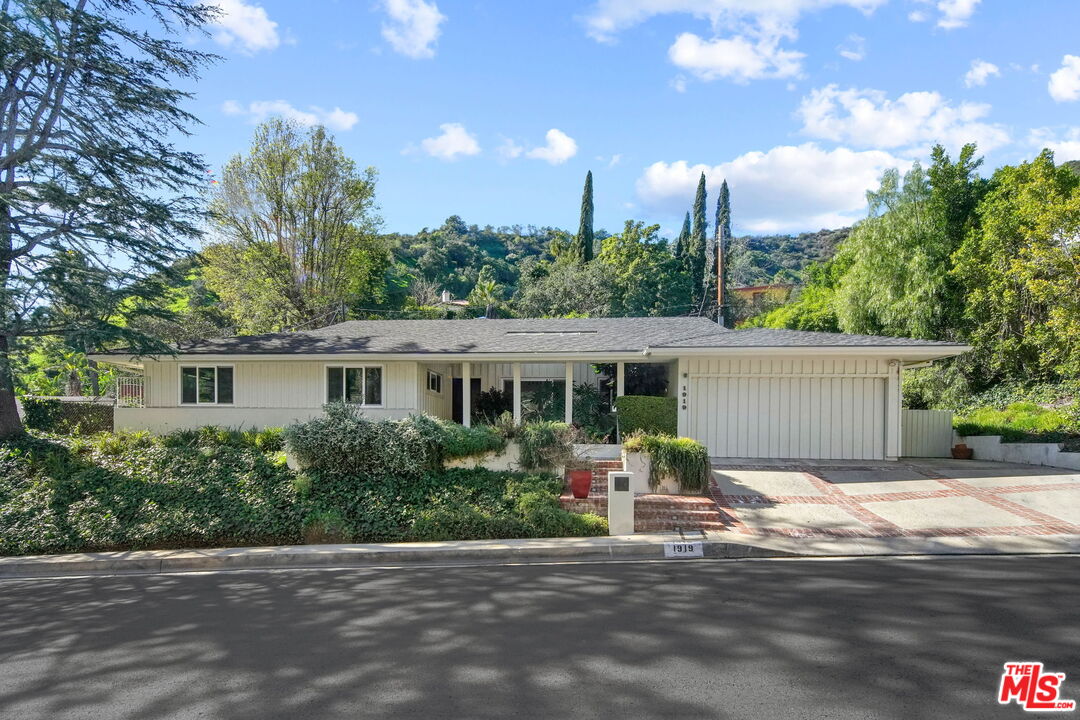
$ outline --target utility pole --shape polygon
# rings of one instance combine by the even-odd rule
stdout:
[[[716,261],[715,263],[717,275],[717,324],[725,328],[724,303],[724,294],[725,290],[724,283],[724,244],[725,240],[723,228],[718,228],[716,246]]]

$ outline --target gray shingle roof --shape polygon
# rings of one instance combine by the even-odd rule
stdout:
[[[182,354],[234,354],[351,353],[386,354],[639,352],[645,349],[678,348],[814,347],[933,346],[955,347],[957,344],[911,339],[765,329],[727,330],[704,318],[665,318],[406,320],[351,321],[309,331],[211,339],[178,345],[175,350]]]

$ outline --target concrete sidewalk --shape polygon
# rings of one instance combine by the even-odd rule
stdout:
[[[852,557],[914,555],[1001,554],[1057,554],[1080,553],[1080,535],[1053,536],[841,538],[748,537],[725,532],[710,533],[694,532],[583,538],[532,539],[383,544],[313,545],[185,550],[155,550],[0,558],[0,578],[126,573],[145,574],[179,572],[287,568],[392,566],[411,564],[491,564],[629,560],[664,560],[666,542],[701,542],[704,557],[714,559],[801,557]]]

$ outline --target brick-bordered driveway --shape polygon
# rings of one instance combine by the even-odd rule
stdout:
[[[922,459],[888,463],[853,463],[715,460],[710,491],[728,530],[745,535],[799,537],[888,537],[1080,535],[1080,473],[1064,469],[992,462]]]

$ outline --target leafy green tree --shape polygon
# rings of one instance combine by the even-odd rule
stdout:
[[[646,226],[641,222],[627,220],[622,233],[604,239],[597,261],[605,266],[612,281],[612,294],[610,312],[613,316],[661,316],[686,314],[692,310],[689,299],[690,282],[680,263],[669,251],[667,243],[658,236],[659,225]]]
[[[806,270],[807,283],[791,302],[745,321],[739,327],[757,327],[827,332],[841,332],[840,324],[836,309],[836,289],[847,271],[850,257],[838,257],[823,263],[812,263]]]
[[[11,354],[18,339],[76,335],[95,346],[118,340],[136,351],[167,351],[160,341],[127,327],[106,309],[85,307],[83,313],[64,317],[48,306],[53,296],[77,294],[80,279],[70,271],[70,252],[80,253],[106,275],[108,287],[132,284],[151,272],[167,272],[172,262],[187,252],[186,243],[197,236],[204,165],[199,157],[176,148],[168,138],[185,135],[197,119],[180,107],[191,95],[183,90],[214,57],[189,48],[177,37],[200,33],[216,12],[211,6],[179,0],[27,0],[0,3],[0,166],[0,438],[23,432],[15,403]]]
[[[692,210],[693,216],[693,223],[687,253],[688,259],[687,266],[691,279],[695,303],[701,305],[703,298],[705,274],[708,265],[707,258],[707,198],[705,173],[701,173]]]
[[[593,219],[594,212],[593,203],[593,180],[591,171],[588,170],[582,196],[579,229],[575,241],[575,251],[584,262],[590,262],[594,256],[594,242]]]
[[[572,255],[559,257],[555,262],[542,261],[523,275],[514,304],[517,313],[524,317],[605,317],[610,315],[613,286],[606,264],[596,262],[581,263]]]
[[[877,191],[868,193],[870,216],[856,226],[839,251],[850,258],[850,266],[837,291],[836,299],[841,328],[847,332],[892,335],[932,339],[951,339],[959,336],[958,320],[961,310],[962,297],[951,274],[954,253],[960,245],[982,191],[982,183],[974,175],[981,161],[975,159],[975,145],[966,145],[954,163],[940,146],[934,148],[929,173],[916,163],[901,181],[898,171],[887,170]]]
[[[381,292],[380,282],[388,259],[386,247],[376,233],[381,221],[375,210],[375,168],[360,170],[321,126],[304,131],[296,122],[273,118],[257,128],[248,156],[236,155],[224,167],[220,187],[210,206],[220,242],[205,251],[207,282],[245,332],[262,332],[297,327],[319,327],[343,318],[342,311],[358,292]]]
[[[1052,153],[1046,149],[1033,161],[996,170],[988,191],[978,208],[978,231],[969,232],[956,255],[954,274],[966,290],[965,318],[970,325],[970,339],[987,379],[1027,380],[1080,375],[1080,177],[1065,167],[1055,167]]]

